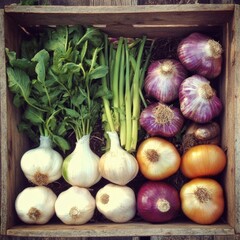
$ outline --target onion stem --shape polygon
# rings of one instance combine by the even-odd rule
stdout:
[[[107,35],[105,35],[105,48],[104,53],[100,54],[100,62],[102,66],[108,64],[109,70],[108,76],[102,78],[102,86],[103,90],[106,94],[102,97],[104,106],[103,115],[107,123],[105,126],[105,131],[107,130],[114,131],[118,133],[121,145],[126,151],[131,152],[136,151],[137,141],[138,143],[139,118],[142,101],[146,105],[144,98],[142,94],[143,81],[150,57],[150,53],[149,48],[145,57],[144,47],[146,42],[146,38],[145,36],[141,39],[136,39],[129,43],[129,39],[122,37],[119,38],[116,46],[116,42],[112,43],[107,41]],[[112,95],[110,99],[109,95],[109,90]]]
[[[121,66],[119,74],[119,108],[120,124],[120,140],[121,146],[125,146],[126,140],[126,125],[125,108],[124,90],[124,83],[125,77],[124,79],[125,57],[125,53],[124,48],[122,48],[121,61]]]
[[[130,72],[129,67],[130,69],[129,58],[129,52],[127,44],[127,40],[125,38],[124,46],[125,46],[126,64],[125,81],[126,79],[125,90],[125,100],[126,108],[125,106],[126,124],[126,141],[125,148],[128,152],[130,150],[131,142],[131,138],[127,136],[130,136],[131,130],[132,107],[131,94],[130,89]]]
[[[109,100],[106,96],[106,94],[103,94],[102,99],[103,100],[104,112],[111,131],[114,131],[114,123],[111,112],[110,106],[110,102]],[[109,89],[108,88],[107,82],[107,78],[106,76],[102,78],[102,84],[104,93],[107,93]],[[101,51],[100,56],[100,64],[102,65],[106,64],[105,61],[106,58],[105,58],[103,53]]]
[[[121,37],[120,36],[118,43],[116,55],[115,60],[114,68],[112,89],[113,91],[113,107],[115,122],[115,127],[116,131],[119,131],[120,122],[119,107],[119,94],[118,90],[119,86],[119,77],[120,65],[122,49],[123,38]]]
[[[139,90],[140,84],[139,82],[140,76],[141,58],[142,60],[143,51],[146,40],[146,36],[144,36],[141,43],[138,54],[137,59],[137,63],[133,81],[133,108],[132,127],[132,138],[131,147],[130,151],[134,151],[136,148],[138,137],[139,122],[140,108],[140,101]]]

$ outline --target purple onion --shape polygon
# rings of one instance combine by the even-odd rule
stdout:
[[[161,59],[163,60],[156,61],[150,64],[144,84],[144,89],[147,95],[154,98],[159,101],[165,103],[169,103],[178,98],[179,87],[181,83],[187,76],[187,71],[179,61],[172,59]]]
[[[169,184],[162,182],[156,182],[148,181],[141,186],[137,195],[137,210],[139,215],[146,221],[154,223],[158,223],[167,222],[177,217],[180,211],[181,206],[180,203],[180,199],[178,191],[174,187]]]
[[[160,103],[153,103],[145,108],[141,113],[140,116],[140,125],[149,135],[154,136],[158,136],[158,135],[166,137],[172,137],[176,135],[181,129],[183,125],[184,121],[184,118],[181,113],[180,109],[177,108],[172,106],[167,106],[166,104]]]
[[[188,70],[205,77],[210,79],[217,77],[221,73],[222,61],[222,47],[219,43],[208,36],[198,33],[192,33],[187,37],[182,40],[178,46],[177,53],[178,53],[178,57],[181,62]]]
[[[219,115],[222,109],[222,103],[220,99],[216,95],[216,91],[210,86],[210,82],[205,78],[199,75],[193,75],[183,81],[180,87],[179,91],[179,95],[180,109],[182,113],[185,117],[194,121],[198,123],[206,123],[210,121]]]

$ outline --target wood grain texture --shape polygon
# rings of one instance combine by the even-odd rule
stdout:
[[[77,24],[79,23],[87,25],[91,24],[96,25],[103,25],[110,26],[114,29],[116,27],[122,28],[121,35],[125,30],[124,26],[135,27],[141,32],[140,28],[145,26],[152,27],[163,26],[167,31],[171,32],[171,27],[186,26],[206,26],[206,22],[211,26],[220,25],[228,21],[231,16],[234,6],[235,5],[215,5],[211,4],[209,5],[178,5],[176,8],[175,5],[138,6],[138,8],[127,6],[114,6],[116,7],[109,6],[107,9],[102,6],[93,7],[95,6],[84,7],[80,6],[70,6],[67,8],[63,6],[56,7],[54,6],[8,6],[4,9],[8,15],[12,17],[19,23],[28,26],[38,24],[61,24],[63,17],[65,24]]]
[[[0,35],[0,59],[2,59],[2,61],[0,61],[0,94],[1,98],[0,105],[0,135],[1,139],[2,139],[6,138],[7,134],[7,128],[3,126],[7,126],[7,118],[6,114],[7,104],[6,92],[7,94],[6,78],[5,53],[4,48],[5,50],[4,40],[5,38],[3,28],[4,30],[4,11],[0,9],[0,25],[1,23],[0,30],[1,28]],[[4,188],[6,185],[6,180],[5,175],[0,174],[0,187],[1,191],[0,200],[1,205],[0,212],[0,219],[1,223],[6,223],[7,201],[7,196]],[[7,142],[2,142],[2,140],[0,145],[1,153],[0,172],[7,172],[7,164],[2,160],[7,158]],[[7,226],[5,224],[1,224],[1,227],[0,232],[4,232],[5,227]]]
[[[235,100],[236,98],[235,112],[236,116],[240,116],[240,94],[239,90],[240,82],[240,60],[239,62],[240,56],[240,5],[236,5],[235,8],[235,13],[233,21],[233,33],[232,46],[233,46],[231,62],[233,69],[233,78],[235,82]],[[235,206],[237,211],[236,212],[236,216],[235,221],[236,223],[235,228],[237,233],[240,233],[240,167],[239,162],[236,162],[235,169],[235,193],[236,199]],[[239,117],[236,117],[235,124],[235,132],[236,136],[235,147],[236,151],[235,155],[235,159],[240,159],[240,151],[238,147],[240,144],[240,121]]]
[[[26,137],[18,131],[17,127],[21,117],[19,110],[12,104],[12,95],[9,93],[6,80],[5,54],[5,46],[12,50],[18,51],[21,37],[20,30],[12,20],[5,16],[0,23],[4,25],[4,31],[1,31],[1,44],[3,44],[1,48],[1,87],[1,161],[1,229],[1,233],[15,222],[16,216],[14,206],[14,200],[22,187],[25,179],[19,165],[19,158],[29,147]]]
[[[235,59],[240,59],[239,52],[240,43],[236,43],[236,38],[240,39],[239,35],[240,29],[239,15],[240,13],[239,6],[236,6],[237,11],[234,17],[234,24],[231,26],[233,29],[232,41],[225,44],[229,46],[232,45],[231,51],[231,59],[228,64],[234,67],[233,73],[225,73],[229,80],[234,79],[237,81],[234,89],[228,89],[227,86],[225,90],[228,90],[228,96],[226,96],[226,103],[228,100],[231,105],[230,96],[232,94],[239,100],[240,96],[237,90],[237,86],[240,86],[239,71],[240,67],[239,62]],[[152,236],[150,240],[225,240],[238,240],[240,239],[239,235],[231,236],[215,236],[213,230],[210,232],[204,232],[204,236],[198,236],[197,234],[202,231],[196,228],[196,234],[191,236],[187,235],[187,230],[185,231],[181,228],[181,236],[175,236],[168,228],[164,229],[161,236]],[[240,212],[239,208],[240,204],[240,169],[238,166],[230,165],[228,171],[235,175],[236,184],[228,180],[227,185],[231,187],[228,201],[233,201],[234,206],[228,214],[236,217],[237,224],[240,222]],[[53,1],[52,4],[77,5],[120,5],[118,4],[126,5],[130,4],[135,5],[137,1],[111,1],[98,0],[83,1],[65,0]],[[69,240],[73,239],[90,240],[97,238],[75,237],[70,237],[71,233],[71,229],[64,237],[54,237],[48,236],[36,238],[30,236],[26,240],[38,240],[42,239],[47,240]],[[4,61],[0,64],[0,68],[1,76],[0,74],[1,86],[1,98],[2,94],[6,94],[5,90],[6,86],[3,80],[6,77],[1,74],[5,72],[5,66]],[[100,233],[98,240],[121,240],[125,239],[141,240],[137,237],[129,237],[124,233],[125,237],[118,237],[114,238],[104,237],[104,233]],[[1,102],[0,108],[1,112],[1,127],[7,120],[3,110],[1,109],[7,108],[6,102]],[[228,121],[231,121],[231,117],[234,116],[234,111],[236,111],[236,115],[240,117],[240,108],[238,109],[237,105],[234,105],[234,109],[230,107]],[[238,127],[240,122],[236,122],[236,124],[230,123],[230,125],[236,132],[235,134],[231,131],[234,136],[240,136],[240,130]],[[2,159],[8,159],[8,157],[1,155],[1,161],[0,170],[6,169],[6,173],[8,170],[7,162],[3,163]],[[10,205],[7,210],[6,208],[1,206],[1,221],[3,216],[6,216],[7,211],[14,212]],[[1,236],[0,239],[7,240],[19,240],[26,239],[25,237],[11,237]],[[193,4],[198,2],[193,0],[173,1],[172,4],[176,3],[179,4],[186,3],[188,4],[193,3]],[[6,138],[6,131],[2,126],[1,130],[1,140],[5,136]],[[4,33],[0,31],[0,43],[4,43]],[[0,51],[0,55],[1,59],[4,59],[4,50],[1,46]],[[1,195],[1,203],[2,201],[6,204],[7,200],[6,195]],[[240,153],[232,151],[232,156],[239,158]],[[240,138],[236,138],[235,144],[236,150],[239,145]],[[0,183],[1,188],[8,185],[5,180]],[[139,232],[149,231],[150,230],[139,227]],[[165,4],[171,1],[158,1],[158,4]],[[1,14],[0,17],[0,24],[3,24],[3,19]],[[225,3],[233,3],[234,1],[223,1]],[[1,149],[7,146],[1,143]],[[237,197],[235,202],[233,196],[235,193]],[[19,177],[13,180],[14,182],[18,181]],[[236,228],[239,233],[239,223]],[[228,229],[225,231],[229,231],[229,234],[234,234]],[[219,2],[217,1],[207,1],[212,3]],[[149,5],[150,0],[144,2]],[[221,16],[217,20],[214,21],[221,21]],[[6,188],[3,192],[9,191]],[[7,176],[2,176],[0,177],[4,178]],[[236,213],[233,209],[237,209]],[[147,235],[144,239],[148,239]],[[130,27],[128,31],[132,30]],[[222,231],[225,229],[221,227]],[[159,235],[159,232],[155,233]],[[172,30],[177,30],[177,28]]]
[[[122,236],[137,236],[165,235],[169,236],[174,235],[216,235],[234,235],[233,228],[228,225],[224,224],[216,224],[207,226],[203,225],[197,225],[191,222],[174,222],[163,224],[152,224],[140,222],[139,223],[135,223],[127,222],[129,223],[121,224],[110,223],[106,224],[101,223],[93,224],[86,224],[79,226],[73,226],[54,224],[48,224],[44,226],[39,227],[34,225],[20,225],[12,228],[7,231],[8,235],[21,236],[31,236],[45,237],[49,236],[56,237],[69,237],[67,236],[76,237],[78,236],[83,237],[105,237],[109,236],[113,237]],[[61,231],[56,231],[58,229]]]

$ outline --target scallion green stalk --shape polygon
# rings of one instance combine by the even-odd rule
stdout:
[[[114,72],[112,81],[113,81],[112,87],[113,95],[113,107],[115,127],[116,131],[118,132],[120,127],[120,123],[119,106],[119,94],[118,90],[119,84],[119,78],[120,64],[122,51],[123,39],[124,38],[120,37],[118,43],[117,49],[114,66]]]
[[[132,123],[131,147],[130,151],[135,151],[136,149],[137,144],[138,140],[139,120],[140,110],[141,103],[140,102],[140,97],[139,92],[140,84],[139,79],[140,81],[140,71],[142,58],[144,47],[146,41],[146,37],[144,36],[141,42],[141,44],[139,48],[137,59],[137,63],[134,76],[133,83],[133,104]]]
[[[125,96],[124,98],[125,92],[125,78],[124,74],[125,70],[125,55],[124,44],[122,48],[121,61],[121,65],[119,73],[119,107],[120,125],[120,140],[121,146],[123,146],[124,147],[126,143],[126,126],[125,107]]]
[[[125,81],[125,106],[126,124],[126,142],[125,147],[126,151],[130,151],[131,147],[131,130],[132,122],[131,124],[132,116],[132,103],[131,99],[130,74],[130,70],[129,55],[129,51],[127,43],[127,42],[126,38],[124,42],[125,50],[126,62]]]

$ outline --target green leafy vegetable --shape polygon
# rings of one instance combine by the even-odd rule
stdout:
[[[99,55],[102,50],[103,44],[103,35],[99,30],[92,27],[74,26],[58,26],[56,27],[46,27],[30,39],[23,40],[21,48],[21,57],[17,58],[16,52],[6,49],[6,54],[8,58],[8,64],[7,71],[9,88],[14,94],[13,100],[15,105],[23,110],[22,121],[19,125],[19,129],[27,132],[31,139],[38,139],[39,135],[49,136],[55,144],[65,151],[70,148],[67,138],[73,130],[78,141],[83,135],[90,134],[100,114],[101,108],[101,98],[103,94],[100,87],[101,81],[97,80],[105,76],[108,72],[108,66],[99,64]]]

